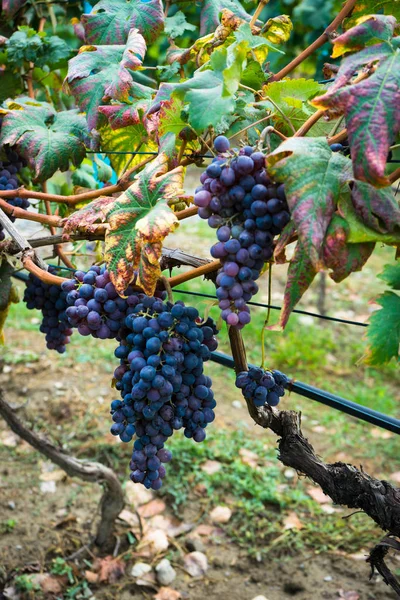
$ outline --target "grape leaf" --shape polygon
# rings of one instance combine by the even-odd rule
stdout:
[[[163,29],[164,17],[162,4],[161,0],[100,0],[93,8],[91,13],[82,15],[81,19],[85,28],[87,42],[94,44],[103,44],[108,45],[125,44],[130,30],[134,28],[138,29],[148,43],[154,41]]]
[[[343,186],[352,178],[350,160],[339,153],[332,153],[325,138],[291,138],[284,142],[273,152],[267,158],[269,171],[276,181],[285,181],[285,190],[292,218],[295,224],[302,244],[302,248],[317,271],[323,267],[322,254],[322,246],[329,223],[337,207],[337,203],[341,195]]]
[[[251,17],[244,9],[239,0],[204,0],[201,13],[200,28],[200,35],[203,36],[214,32],[220,24],[220,15],[225,8],[231,11],[238,17],[250,21]]]
[[[0,69],[0,103],[9,98],[14,97],[21,93],[23,88],[23,83],[21,78],[18,74],[14,73],[10,70],[6,69]]]
[[[398,227],[391,232],[384,233],[380,233],[363,222],[357,214],[353,204],[349,198],[343,197],[339,203],[339,212],[347,221],[349,228],[349,234],[348,239],[349,243],[374,242],[380,242],[391,245],[400,245],[400,231]]]
[[[380,233],[395,232],[396,228],[400,233],[400,208],[395,198],[391,186],[378,189],[371,185],[361,181],[355,180],[352,187],[351,197],[356,213],[361,219],[365,225]]]
[[[325,88],[314,80],[300,79],[295,80],[285,80],[270,83],[263,87],[263,99],[255,104],[256,108],[263,111],[268,110],[275,113],[274,122],[277,129],[286,135],[293,135],[293,129],[297,130],[316,110],[308,102],[319,93],[323,92]],[[324,130],[332,128],[332,124],[327,125],[323,124]],[[316,135],[322,135],[325,131],[318,131],[314,129]],[[293,128],[289,125],[293,124]]]
[[[69,61],[69,67],[66,82],[72,94],[76,99],[81,109],[87,113],[88,126],[90,131],[97,128],[102,122],[98,107],[108,100],[112,99],[127,102],[131,96],[137,99],[151,98],[152,90],[134,80],[134,70],[140,67],[146,51],[146,43],[140,33],[135,29],[130,31],[126,45],[102,46],[82,46],[78,55]]]
[[[356,25],[343,33],[334,39],[334,48],[332,54],[332,58],[336,58],[350,51],[360,50],[368,43],[372,41],[384,41],[389,42],[393,36],[394,31],[396,24],[396,20],[393,16],[377,15],[369,15],[364,17],[360,17]]]
[[[267,39],[274,44],[280,44],[288,41],[290,37],[293,27],[292,21],[290,19],[287,15],[279,15],[268,20],[263,27],[263,36],[267,38]]]
[[[386,43],[370,46],[359,52],[344,59],[334,82],[325,95],[315,98],[311,104],[320,109],[329,109],[334,115],[345,114],[347,128],[355,177],[379,186],[387,186],[389,182],[384,172],[389,148],[400,129],[400,113],[398,109],[400,78],[400,50],[395,48],[400,44],[399,38],[394,38],[391,44]],[[364,64],[379,61],[376,72],[367,79],[341,89]]]
[[[171,17],[167,17],[165,20],[165,34],[170,38],[174,39],[184,34],[185,31],[195,31],[196,27],[187,21],[184,13],[179,10]]]
[[[391,287],[395,290],[400,290],[400,262],[396,262],[396,265],[385,265],[384,270],[378,277],[383,280]]]
[[[235,108],[235,99],[231,96],[223,96],[223,81],[221,72],[208,70],[194,72],[194,77],[176,86],[176,95],[189,103],[189,124],[198,132],[202,132],[210,126],[217,126],[223,118],[232,113]]]
[[[371,255],[375,247],[375,243],[369,242],[354,244],[348,243],[349,228],[345,220],[340,215],[335,214],[329,225],[324,243],[323,254],[324,265],[331,270],[330,277],[337,283],[342,281],[346,278],[353,272],[361,270]]]
[[[147,101],[141,100],[133,104],[114,104],[102,106],[99,106],[99,112],[106,116],[112,130],[123,128],[132,125],[136,125],[142,122],[143,113],[148,107]]]
[[[400,296],[394,292],[386,291],[375,300],[382,308],[376,311],[371,315],[369,328],[368,326],[366,337],[369,344],[364,361],[371,365],[378,365],[389,361],[394,357],[399,361],[400,325]]]
[[[317,273],[311,261],[307,250],[299,239],[293,257],[290,261],[285,289],[282,309],[280,315],[279,324],[281,328],[285,328],[292,310],[312,283]]]
[[[145,156],[130,154],[135,151],[144,151],[155,152],[158,150],[157,145],[154,141],[149,139],[148,133],[142,123],[138,123],[137,125],[133,125],[114,130],[109,126],[105,126],[100,129],[102,151],[105,153],[110,152],[108,155],[112,166],[119,177],[127,167],[132,168],[144,160]],[[114,154],[116,152],[123,154]]]
[[[164,237],[178,226],[178,220],[168,204],[170,199],[183,193],[183,168],[179,167],[168,173],[168,158],[162,153],[142,171],[135,182],[114,202],[107,208],[107,220],[110,226],[105,238],[105,258],[111,278],[118,292],[122,293],[132,281],[137,270],[137,283],[147,295],[152,295],[161,273],[159,262]]]
[[[162,101],[160,110],[158,114],[158,132],[160,147],[169,157],[176,152],[178,136],[181,131],[187,126],[186,122],[182,120],[181,116],[182,110],[182,102],[177,97],[174,96],[169,100]]]
[[[7,20],[12,19],[21,8],[26,4],[27,0],[2,0],[2,16]]]
[[[0,139],[0,144],[8,144],[16,147],[17,152],[27,161],[29,167],[33,170],[35,182],[48,180],[58,169],[65,171],[69,169],[71,161],[74,166],[80,165],[86,154],[85,145],[88,141],[88,134],[85,117],[76,110],[64,111],[57,113],[47,103],[25,102],[18,103],[12,102],[9,109],[1,111],[6,114],[3,118]]]
[[[343,25],[346,30],[354,26],[360,17],[366,15],[375,15],[383,11],[384,14],[391,15],[395,17],[398,22],[400,19],[400,0],[363,0],[357,2],[352,11],[350,18],[345,19]]]

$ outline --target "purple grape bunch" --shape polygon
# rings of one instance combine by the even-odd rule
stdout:
[[[46,342],[47,348],[55,350],[60,354],[64,353],[73,331],[69,323],[66,315],[67,303],[67,292],[63,290],[57,285],[49,285],[30,273],[24,293],[24,300],[28,309],[36,309],[41,310],[43,318],[40,327],[40,331],[46,335]],[[56,271],[50,267],[49,272]]]
[[[18,154],[11,150],[7,150],[7,158],[2,161],[0,159],[0,191],[9,190],[14,190],[20,188],[20,183],[18,177],[18,173],[24,165]],[[7,199],[7,203],[11,206],[26,209],[30,206],[28,199],[16,197]],[[0,241],[5,240],[5,231],[0,223]],[[12,221],[16,220],[12,217],[9,217]]]
[[[278,186],[271,181],[266,171],[264,154],[250,146],[231,150],[229,140],[224,136],[218,136],[214,142],[214,147],[218,155],[200,176],[201,185],[196,189],[194,199],[200,218],[207,219],[209,226],[217,230],[218,242],[211,247],[211,256],[221,260],[222,266],[216,278],[217,288],[216,292],[222,317],[229,325],[242,329],[251,319],[248,303],[258,290],[256,282],[265,263],[272,258],[274,237],[279,234],[290,220],[288,208],[283,184]]]
[[[240,388],[245,399],[253,401],[255,407],[261,407],[267,404],[272,407],[278,405],[281,397],[285,395],[285,388],[289,383],[289,378],[284,374],[277,370],[271,371],[256,367],[250,367],[248,371],[244,371],[239,373],[236,378],[236,387]]]
[[[126,290],[124,299],[119,296],[105,266],[93,265],[87,272],[81,271],[75,271],[73,279],[63,282],[61,288],[67,292],[67,300],[68,306],[66,313],[70,325],[77,328],[79,333],[84,336],[92,336],[99,339],[118,339],[125,324],[126,317],[133,312],[134,307],[137,303],[137,293],[130,287]],[[165,292],[159,292],[160,297],[165,297]]]
[[[160,488],[166,473],[165,466],[172,458],[172,454],[163,445],[176,430],[183,428],[185,437],[193,438],[195,442],[202,442],[206,436],[205,427],[215,419],[214,410],[216,403],[211,386],[213,381],[203,373],[203,366],[217,346],[215,326],[208,320],[203,323],[199,322],[199,314],[196,308],[186,306],[181,302],[171,304],[160,299],[139,294],[132,313],[126,317],[125,322],[127,334],[115,351],[115,356],[121,360],[115,371],[116,387],[120,392],[122,399],[113,400],[111,407],[113,423],[110,433],[129,443],[136,434],[130,466],[132,481],[156,490]]]

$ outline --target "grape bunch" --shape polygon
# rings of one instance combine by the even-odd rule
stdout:
[[[120,331],[124,326],[126,317],[133,312],[133,308],[137,303],[137,296],[131,287],[125,291],[125,299],[119,296],[105,267],[93,265],[86,273],[82,271],[75,271],[73,279],[63,282],[61,287],[67,294],[68,307],[66,313],[69,322],[72,327],[77,327],[79,333],[84,336],[92,336],[99,339],[109,339],[118,338]]]
[[[250,367],[248,371],[244,371],[239,373],[236,378],[236,387],[240,388],[245,399],[253,401],[255,407],[260,407],[266,404],[270,406],[278,406],[280,399],[285,393],[285,387],[289,384],[289,378],[278,370],[269,371],[256,367]]]
[[[4,161],[0,160],[0,191],[7,190],[17,190],[20,185],[18,178],[18,173],[24,165],[18,155],[14,151],[8,150],[7,153],[7,157]],[[26,209],[30,206],[29,200],[17,197],[7,199],[7,203],[15,207]],[[5,240],[5,234],[1,224],[0,225],[0,241]],[[12,217],[10,217],[12,221],[16,220]]]
[[[272,258],[274,236],[279,235],[290,219],[283,183],[277,186],[270,179],[266,171],[264,154],[249,146],[243,148],[230,150],[229,140],[223,136],[218,136],[213,143],[218,154],[202,174],[200,178],[201,185],[195,191],[194,202],[199,208],[198,213],[201,218],[207,220],[210,227],[217,229],[218,242],[211,247],[211,256],[221,260],[222,266],[216,278],[217,287],[216,291],[222,318],[230,325],[241,329],[251,321],[250,311],[247,304],[258,290],[256,282],[266,261]]]
[[[43,318],[40,327],[40,331],[46,334],[46,342],[47,348],[55,350],[61,354],[65,352],[66,346],[69,342],[72,331],[66,316],[66,310],[68,306],[66,299],[67,293],[56,285],[49,285],[30,273],[24,293],[24,299],[28,309],[37,309],[41,310]],[[55,272],[50,266],[49,272]]]
[[[136,435],[130,465],[132,481],[143,484],[146,488],[159,489],[166,472],[164,464],[172,460],[171,452],[164,448],[164,444],[174,431],[184,428],[184,435],[200,443],[206,438],[205,427],[215,419],[214,410],[216,403],[211,386],[211,379],[203,373],[203,364],[217,347],[213,326],[209,326],[209,322],[199,323],[199,313],[194,307],[185,307],[182,301],[174,304],[164,302],[160,299],[139,294],[132,312],[126,317],[125,322],[128,333],[115,351],[115,356],[121,360],[115,371],[116,386],[124,400],[112,400],[111,411],[113,422],[111,433],[127,443]]]

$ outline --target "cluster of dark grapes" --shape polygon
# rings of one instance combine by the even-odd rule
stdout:
[[[68,306],[66,298],[68,293],[64,291],[58,286],[45,283],[35,276],[30,273],[24,293],[24,299],[28,309],[36,309],[41,310],[43,319],[39,330],[46,335],[46,342],[47,348],[55,350],[60,353],[64,353],[72,335],[72,330],[68,322],[66,314],[66,310]],[[49,271],[55,272],[50,266]]]
[[[23,166],[23,164],[17,153],[11,150],[7,150],[7,159],[0,161],[0,191],[7,190],[16,190],[20,185],[17,175]],[[29,200],[17,197],[13,198],[7,199],[7,203],[15,207],[26,209],[30,206]],[[1,224],[0,225],[0,241],[5,240],[5,234]],[[11,217],[12,221],[16,220]]]
[[[73,279],[63,282],[60,288],[67,293],[66,299],[68,306],[66,313],[70,325],[77,328],[79,333],[84,336],[91,336],[101,339],[118,339],[125,324],[126,317],[131,314],[137,303],[137,295],[131,287],[127,289],[123,298],[119,296],[105,267],[93,265],[86,273],[82,271],[75,271]],[[161,298],[165,297],[165,292],[158,293]]]
[[[213,143],[218,154],[200,177],[201,185],[195,191],[194,202],[199,208],[198,214],[203,219],[207,219],[210,227],[217,229],[218,242],[211,247],[211,255],[223,263],[217,277],[217,296],[222,317],[229,325],[242,328],[252,320],[247,303],[258,290],[256,282],[264,265],[273,255],[273,240],[283,229],[290,219],[283,185],[275,185],[269,178],[265,168],[265,155],[250,146],[231,150],[229,140],[224,136],[218,136]]]
[[[125,325],[129,332],[115,351],[116,357],[120,359],[120,364],[115,371],[116,386],[124,400],[114,400],[111,404],[111,412],[114,423],[111,429],[112,435],[119,435],[122,441],[127,442],[136,434],[130,466],[132,481],[143,484],[146,488],[159,489],[166,472],[164,464],[171,460],[171,452],[164,448],[164,444],[174,431],[184,428],[184,435],[200,443],[206,438],[205,427],[215,419],[214,410],[216,404],[211,386],[211,379],[203,373],[203,363],[210,358],[210,353],[218,347],[214,335],[216,331],[211,321],[200,323],[197,309],[185,306],[182,302],[171,304],[160,299],[139,294],[132,312],[125,318]]]
[[[289,378],[278,370],[269,371],[256,367],[250,367],[248,371],[244,371],[239,373],[236,378],[236,387],[240,388],[246,400],[251,400],[257,408],[266,405],[266,403],[270,406],[278,406],[281,397],[285,395],[285,388],[289,382]]]

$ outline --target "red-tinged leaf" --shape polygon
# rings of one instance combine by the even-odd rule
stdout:
[[[330,277],[337,283],[345,279],[350,273],[361,270],[373,252],[375,244],[370,242],[355,244],[351,244],[347,242],[349,230],[347,223],[341,216],[335,214],[329,226],[325,240],[323,258],[326,267],[332,270]]]
[[[132,125],[136,125],[142,122],[141,112],[147,110],[148,103],[145,101],[140,101],[134,105],[126,104],[116,104],[101,106],[99,106],[99,112],[106,116],[112,130],[114,130]]]
[[[26,4],[27,0],[2,0],[2,15],[6,21],[7,20],[12,19],[21,8]]]
[[[294,255],[290,262],[284,296],[283,306],[281,311],[279,324],[283,328],[286,326],[291,312],[313,281],[317,272],[314,267],[309,257],[307,252],[303,247],[300,241],[298,241]]]
[[[125,562],[117,558],[113,558],[112,556],[107,556],[104,558],[98,558],[94,560],[93,566],[93,570],[98,573],[100,582],[107,582],[113,584],[117,582],[124,574],[126,565]]]
[[[221,13],[226,9],[233,12],[236,17],[250,21],[251,17],[244,9],[241,2],[238,0],[204,0],[202,6],[200,26],[200,35],[203,36],[214,32],[220,24]]]
[[[7,144],[15,146],[17,151],[27,162],[34,173],[34,181],[46,181],[59,169],[64,172],[69,169],[71,163],[78,167],[86,155],[85,145],[88,140],[88,133],[85,118],[76,110],[64,111],[56,113],[49,104],[33,101],[11,102],[2,122],[0,145]]]
[[[366,363],[372,365],[378,365],[388,362],[394,357],[398,362],[400,358],[399,350],[400,338],[400,296],[396,293],[387,291],[374,301],[383,308],[376,311],[372,314],[366,336],[368,341],[368,347],[365,358]]]
[[[180,600],[182,597],[181,593],[171,588],[167,587],[161,587],[160,589],[155,596],[153,596],[154,600]]]
[[[384,41],[389,42],[393,36],[394,31],[396,24],[396,20],[393,16],[377,15],[367,15],[359,18],[357,24],[353,27],[334,39],[334,46],[332,58],[336,58],[347,52],[362,49],[368,42],[375,41]]]
[[[93,8],[91,13],[82,15],[82,21],[85,27],[87,42],[94,44],[102,44],[106,45],[125,44],[130,30],[134,27],[138,29],[148,43],[155,40],[163,28],[164,19],[163,8],[161,0],[148,0],[144,2],[140,0],[100,0]]]
[[[117,100],[121,102],[129,102],[132,97],[138,100],[150,99],[154,90],[135,81],[133,72],[139,67],[144,56],[146,46],[143,38],[137,30],[132,30],[125,45],[101,46],[82,46],[77,56],[70,60],[68,72],[65,82],[82,110],[86,112],[89,130],[96,129],[101,123],[101,115],[98,107],[109,100]]]
[[[327,109],[334,115],[345,114],[355,177],[379,186],[386,186],[390,184],[385,174],[385,167],[390,145],[400,130],[399,92],[400,82],[400,61],[399,38],[394,38],[390,44],[385,42],[375,46],[368,47],[356,54],[344,59],[334,83],[325,95],[314,99],[311,103],[319,109]],[[379,60],[376,70],[369,78],[352,85],[343,86],[350,81],[351,77],[365,65]]]
[[[71,20],[71,24],[73,27],[75,36],[82,42],[85,43],[86,41],[85,35],[85,31],[83,25],[79,19],[75,17]]]
[[[400,208],[396,200],[391,186],[379,189],[365,182],[355,180],[352,187],[351,197],[354,208],[357,214],[366,225],[377,232],[382,233],[394,232],[396,229],[400,230]]]
[[[95,223],[104,222],[106,219],[110,205],[116,201],[116,199],[112,197],[101,197],[86,205],[80,210],[76,211],[63,222],[63,234],[68,239],[69,234],[83,229],[89,233],[93,232],[97,229]]]
[[[349,196],[344,196],[339,203],[338,210],[341,216],[345,218],[349,229],[348,242],[354,244],[364,242],[380,242],[397,246],[400,246],[400,229],[397,225],[392,232],[381,233],[371,228],[359,217]]]
[[[159,264],[162,248],[162,239],[177,227],[178,221],[168,203],[170,199],[182,193],[183,171],[182,166],[167,173],[168,161],[166,156],[161,154],[142,171],[135,182],[109,208],[107,219],[110,227],[106,235],[105,246],[105,257],[112,281],[119,292],[123,293],[138,272],[137,284],[149,295],[153,294],[158,279],[161,273]]]
[[[301,247],[316,271],[322,269],[322,246],[329,223],[337,207],[337,203],[342,193],[342,188],[351,178],[351,161],[339,153],[333,153],[330,149],[325,138],[291,138],[284,142],[272,153],[267,157],[268,169],[276,181],[285,181],[285,191],[292,218],[301,241]]]
[[[285,227],[281,233],[276,243],[274,251],[274,259],[276,264],[285,264],[287,261],[285,250],[287,245],[293,241],[293,237],[296,231],[295,225],[293,221],[290,221]]]
[[[160,110],[158,113],[158,131],[160,151],[166,153],[170,158],[177,150],[177,142],[179,134],[188,124],[182,120],[181,115],[183,107],[181,100],[173,96],[172,98],[161,102]]]

